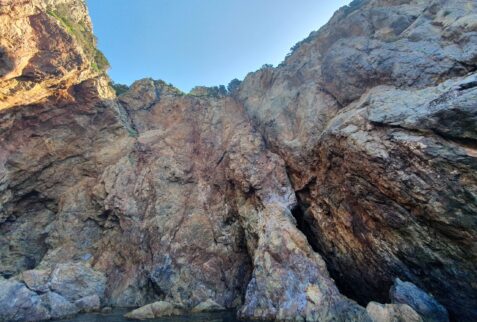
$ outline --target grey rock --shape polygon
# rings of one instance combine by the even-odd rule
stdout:
[[[409,305],[405,304],[382,304],[374,302],[369,302],[366,309],[373,322],[423,322],[423,320],[419,314],[412,309]]]
[[[430,295],[410,282],[404,282],[397,278],[394,283],[394,284],[390,290],[390,296],[392,303],[406,304],[413,308],[416,312],[420,314],[425,322],[449,322],[448,311]]]
[[[0,321],[40,321],[49,319],[51,316],[41,298],[34,292],[28,289],[24,284],[14,280],[0,280]]]
[[[204,312],[212,312],[225,310],[225,308],[221,305],[210,299],[200,303],[191,310],[191,312],[195,313]]]
[[[49,291],[49,282],[50,270],[29,270],[21,273],[20,279],[25,283],[28,288],[32,290],[37,292],[44,293]]]
[[[103,274],[88,267],[81,263],[66,263],[62,264],[57,264],[51,274],[50,287],[52,291],[56,292],[71,301],[75,301],[85,297],[97,295],[101,299],[104,295],[106,279]]]
[[[108,305],[143,305],[161,298],[188,310],[209,299],[226,308],[237,308],[243,318],[327,320],[370,320],[364,308],[338,292],[333,277],[347,294],[362,303],[385,299],[395,276],[400,276],[430,291],[457,321],[477,320],[477,261],[475,255],[477,175],[475,80],[477,61],[477,9],[471,0],[357,0],[339,10],[327,24],[300,43],[278,68],[267,66],[247,76],[231,97],[221,89],[199,88],[188,96],[164,82],[148,79],[139,81],[117,99],[108,86],[108,78],[90,69],[94,65],[81,47],[52,13],[59,8],[69,21],[81,24],[85,36],[94,42],[84,0],[3,0],[0,9],[0,51],[7,64],[0,82],[0,276],[11,277],[29,269],[54,269],[46,285],[71,303],[95,296]],[[32,289],[20,285],[17,306],[40,312],[36,292],[48,292],[42,277],[30,276],[24,280]],[[153,306],[144,309],[144,316],[154,315]],[[9,303],[1,302],[10,311]]]
[[[41,296],[42,301],[48,309],[52,318],[58,319],[59,318],[63,318],[71,316],[79,312],[79,308],[74,304],[70,302],[62,296],[54,292],[49,292]]]
[[[101,309],[101,313],[108,313],[112,312],[113,308],[112,310],[112,307],[105,307]]]
[[[131,319],[137,319],[142,320],[162,317],[171,316],[184,314],[185,312],[181,307],[166,301],[159,301],[144,306],[130,312],[125,315],[126,318]]]
[[[88,296],[80,299],[74,302],[75,305],[83,312],[89,312],[98,311],[101,307],[100,299],[98,295],[96,294],[94,295]]]

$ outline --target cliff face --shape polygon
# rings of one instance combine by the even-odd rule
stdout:
[[[476,96],[477,38],[476,3],[470,1],[356,1],[351,6],[340,9],[327,25],[302,42],[279,68],[262,70],[248,76],[243,83],[238,96],[257,128],[263,133],[268,146],[284,160],[301,208],[305,228],[311,243],[324,257],[332,274],[343,292],[365,304],[372,299],[385,301],[394,276],[412,281],[435,295],[455,314],[467,320],[475,318],[477,296],[474,282],[477,277],[475,244],[476,214]]]
[[[201,88],[186,95],[161,81],[141,80],[116,99],[103,73],[107,63],[96,49],[87,10],[82,0],[18,1],[0,0],[0,276],[0,320],[37,320],[54,318],[107,306],[138,306],[162,299],[187,310],[211,300],[224,307],[238,309],[241,317],[280,319],[300,318],[309,321],[376,321],[376,304],[364,308],[370,301],[389,302],[388,291],[395,278],[413,282],[444,304],[454,319],[465,321],[477,318],[476,222],[477,204],[477,99],[477,6],[473,1],[359,0],[339,10],[327,25],[299,44],[278,68],[266,68],[248,75],[239,88],[231,94]],[[419,308],[390,304],[385,313],[418,321]]]

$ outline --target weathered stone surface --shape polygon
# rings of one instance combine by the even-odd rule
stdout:
[[[411,307],[406,304],[382,304],[374,302],[370,302],[366,309],[373,322],[422,322],[424,321],[418,313],[414,311]]]
[[[329,276],[324,262],[320,256],[311,249],[304,236],[295,226],[295,221],[289,210],[282,208],[278,202],[276,205],[269,205],[259,216],[254,216],[249,213],[245,214],[250,235],[259,238],[248,243],[255,243],[254,260],[254,271],[248,286],[244,305],[240,311],[240,316],[266,320],[285,320],[291,317],[305,321],[368,321],[369,319],[363,307],[345,298],[340,294],[333,281]]]
[[[51,317],[48,310],[45,306],[40,297],[34,292],[30,290],[23,284],[19,282],[10,280],[0,280],[0,321],[35,321],[46,320]]]
[[[209,299],[205,301],[200,303],[191,310],[192,313],[207,312],[212,312],[225,310],[225,308],[219,304],[212,300]]]
[[[301,227],[316,250],[322,254],[334,279],[345,294],[365,305],[372,300],[387,301],[389,288],[396,276],[408,280],[434,295],[449,310],[451,317],[464,321],[476,319],[475,303],[477,299],[475,255],[475,222],[477,186],[475,136],[476,122],[475,83],[477,60],[476,34],[473,28],[477,7],[470,1],[370,1],[357,1],[339,10],[327,25],[300,43],[290,56],[278,68],[265,68],[247,76],[236,95],[273,152],[281,156],[285,162],[300,205],[297,212],[301,220]]]
[[[437,322],[445,322],[449,321],[447,310],[431,296],[413,284],[408,282],[404,282],[399,279],[396,279],[393,286],[390,290],[390,298],[393,303],[402,304],[406,304],[413,308],[423,319],[424,321]]]
[[[79,312],[80,310],[76,305],[70,302],[62,296],[54,292],[49,292],[41,296],[41,298],[44,304],[48,309],[51,317],[55,319],[60,318],[71,316]]]
[[[152,310],[152,304],[149,304],[134,310],[124,315],[124,317],[128,318],[129,319],[137,319],[142,320],[147,319],[151,319],[155,318],[154,312]]]
[[[50,274],[50,270],[29,270],[21,273],[20,280],[24,282],[27,287],[31,290],[37,292],[44,293],[49,291],[49,285],[48,285]]]
[[[92,27],[85,3],[81,0],[2,0],[0,8],[0,23],[2,27],[0,31],[0,110],[14,106],[32,104],[43,100],[52,95],[68,95],[68,89],[72,86],[101,74],[97,65],[91,64],[96,53],[93,36],[85,39],[94,42],[85,47],[79,32],[91,35]],[[65,23],[70,26],[65,29]]]
[[[106,279],[103,274],[88,267],[82,264],[76,263],[69,263],[67,264],[58,264],[53,271],[51,275],[51,279],[49,285],[51,290],[61,295],[71,301],[75,301],[90,296],[95,296],[103,297],[105,289]]]
[[[100,297],[97,294],[84,297],[74,302],[75,305],[83,312],[90,312],[97,311],[101,308],[101,304]]]
[[[476,5],[466,0],[360,0],[337,11],[330,23],[299,44],[278,68],[267,67],[249,75],[230,96],[220,88],[198,87],[188,96],[164,82],[147,79],[136,82],[130,90],[116,99],[90,53],[92,48],[68,33],[58,14],[68,4],[68,21],[84,25],[88,40],[93,35],[84,4],[81,0],[16,1],[0,0],[0,265],[0,283],[8,285],[0,291],[17,301],[0,300],[0,315],[50,319],[51,310],[41,298],[56,298],[66,310],[55,293],[84,311],[98,305],[138,307],[153,302],[138,312],[145,319],[170,309],[166,302],[187,312],[209,300],[220,306],[239,309],[241,317],[314,321],[368,321],[380,316],[384,319],[416,318],[405,305],[373,305],[363,308],[371,300],[388,301],[388,289],[396,277],[409,281],[435,296],[457,321],[476,320],[477,290],[475,239],[477,228],[476,77],[477,55]],[[362,306],[342,295],[340,291],[358,301]]]
[[[169,316],[180,315],[184,313],[183,309],[169,302],[163,301],[159,301],[144,306],[130,312],[125,315],[126,318],[133,319],[138,319],[140,320],[156,318]]]

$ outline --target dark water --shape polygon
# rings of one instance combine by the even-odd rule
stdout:
[[[171,317],[167,317],[155,319],[144,320],[150,322],[238,322],[235,312],[229,311],[224,312],[192,314],[188,315]],[[101,313],[95,313],[81,314],[73,318],[60,320],[54,320],[58,322],[130,322],[141,321],[139,320],[127,319],[122,316],[131,310],[126,309],[116,309],[110,313],[105,314]],[[244,322],[244,320],[240,320],[240,322]]]

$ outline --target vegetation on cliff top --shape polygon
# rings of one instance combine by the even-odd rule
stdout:
[[[76,22],[68,16],[68,6],[60,5],[54,9],[47,11],[49,15],[56,19],[67,33],[70,34],[83,50],[85,55],[90,59],[93,70],[97,72],[105,72],[110,66],[108,60],[100,50],[96,48],[97,40],[93,34],[91,29],[81,22]]]
[[[129,90],[129,86],[124,84],[116,83],[113,81],[111,81],[111,86],[114,90],[117,96],[118,96],[128,91]]]

